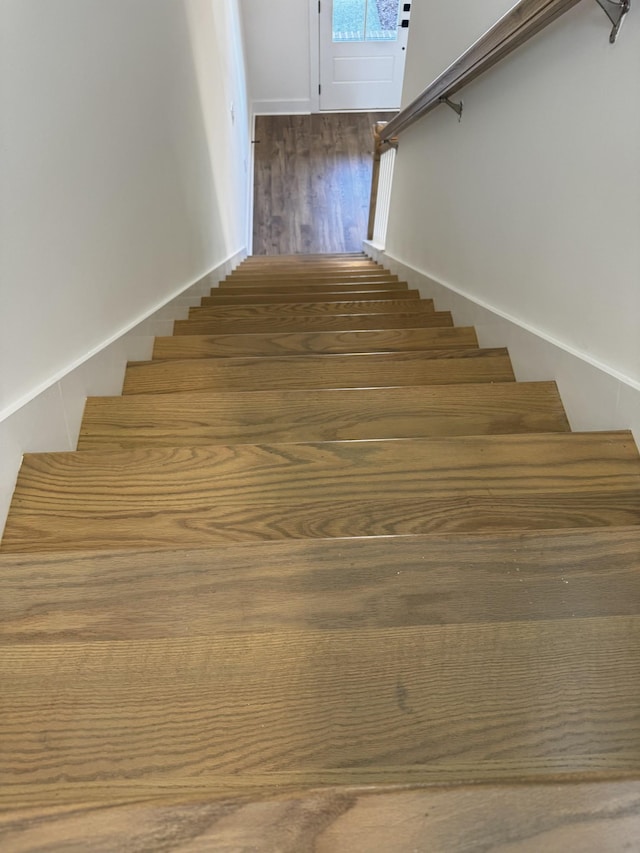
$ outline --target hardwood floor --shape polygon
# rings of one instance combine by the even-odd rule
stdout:
[[[393,118],[394,112],[366,112],[281,116],[257,116],[255,130],[254,225],[253,255],[269,255],[293,253],[359,252],[366,233],[371,182],[372,128],[374,122]]]

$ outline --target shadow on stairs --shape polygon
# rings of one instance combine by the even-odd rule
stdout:
[[[173,850],[351,851],[474,850],[515,843],[519,851],[623,849],[640,835],[640,460],[630,432],[572,433],[554,382],[516,382],[507,350],[479,348],[476,335],[363,255],[249,257],[167,336],[156,340],[152,361],[128,364],[122,396],[88,399],[77,452],[28,454],[24,459],[1,547],[0,698],[0,847],[9,850],[156,850],[170,838]]]

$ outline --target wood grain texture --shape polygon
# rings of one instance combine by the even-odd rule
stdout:
[[[99,449],[104,446],[127,447],[247,443],[315,441],[569,431],[569,426],[555,383],[509,383],[448,386],[418,386],[364,389],[234,392],[203,392],[157,395],[132,395],[116,397],[92,397],[87,400],[77,449]]]
[[[377,270],[342,272],[312,272],[299,270],[287,271],[263,272],[258,273],[238,271],[228,275],[220,284],[229,287],[239,287],[245,284],[263,284],[272,286],[280,283],[313,284],[333,283],[337,285],[342,284],[365,282],[380,283],[398,283],[398,276],[385,270]]]
[[[334,263],[338,262],[351,263],[357,263],[362,260],[370,261],[361,248],[360,250],[351,252],[332,252],[306,253],[302,254],[298,253],[279,253],[278,255],[262,256],[252,255],[247,257],[241,261],[241,265],[248,264],[257,264],[261,266],[267,266],[271,264],[279,264],[292,262],[296,264],[301,263],[315,263],[319,261],[323,263]]]
[[[267,356],[260,357],[165,360],[130,363],[126,369],[123,394],[168,393],[183,391],[217,390],[222,391],[329,388],[358,388],[392,386],[514,381],[510,359],[504,350],[481,350],[471,349],[463,352],[462,357],[439,358],[436,351],[339,355]]]
[[[347,300],[356,302],[390,300],[396,301],[405,300],[419,301],[420,297],[419,291],[406,289],[388,290],[381,289],[369,291],[365,290],[346,291],[327,290],[323,289],[315,291],[290,289],[288,291],[248,293],[229,290],[213,290],[210,296],[202,297],[201,303],[203,307],[220,305],[267,304],[296,302],[309,303],[330,303],[343,302]],[[433,300],[420,300],[430,305],[433,310]]]
[[[247,853],[405,853],[412,851],[467,853],[508,849],[514,853],[563,853],[568,850],[582,853],[633,850],[640,833],[640,783],[632,780],[616,782],[463,786],[445,788],[381,789],[342,787],[270,797],[264,794],[250,801],[176,797],[113,805],[82,802],[66,805],[27,809],[0,814],[0,840],[8,853],[24,853],[28,851],[71,851],[86,849],[88,838],[94,853],[136,853],[164,848],[180,853],[208,853],[213,850],[230,850]]]
[[[324,268],[335,267],[356,268],[364,264],[378,266],[381,265],[364,252],[361,246],[359,252],[347,253],[301,253],[269,255],[248,255],[238,263],[237,268],[258,267],[262,269],[292,265],[296,267],[303,266],[315,267],[319,265]]]
[[[324,284],[312,284],[284,282],[274,286],[267,286],[259,284],[236,287],[225,286],[223,281],[219,286],[211,287],[211,295],[216,296],[235,297],[239,298],[253,294],[268,295],[272,293],[305,292],[312,292],[316,294],[337,292],[342,293],[350,293],[357,292],[370,294],[381,291],[390,292],[394,294],[406,292],[409,285],[405,282],[385,282],[381,283],[371,282],[347,284],[330,283]]]
[[[470,327],[433,328],[373,331],[277,333],[209,335],[183,335],[167,337],[157,337],[154,342],[153,359],[176,359],[209,357],[274,356],[312,354],[333,354],[416,351],[434,351],[438,357],[461,356],[464,350],[477,350],[477,340],[474,329]]]
[[[245,285],[258,284],[272,285],[280,283],[299,284],[303,283],[318,284],[324,284],[333,283],[337,285],[343,285],[369,282],[394,284],[401,283],[397,273],[393,273],[388,269],[373,265],[368,267],[352,268],[348,269],[340,268],[333,269],[324,267],[311,268],[307,265],[292,265],[288,267],[261,269],[243,269],[239,268],[228,274],[219,283],[226,287],[240,287]]]
[[[282,253],[306,253],[360,251],[366,234],[371,173],[372,125],[393,115],[387,112],[364,112],[282,116],[256,116],[255,144],[253,250],[256,255],[276,255]]]
[[[0,554],[3,594],[0,604],[0,644],[166,638],[208,634],[294,630],[329,630],[526,621],[638,615],[640,607],[640,527],[476,534],[446,534],[342,540],[306,540],[218,545],[215,549],[109,551],[32,555]]]
[[[438,318],[439,325],[454,325],[450,312],[435,312],[431,301],[423,301],[419,299],[373,299],[361,301],[320,301],[304,302],[290,296],[288,302],[239,304],[216,304],[189,308],[189,318],[196,321],[213,320],[239,321],[237,322],[273,320],[277,323],[290,318],[304,317],[306,318],[344,316],[350,317],[397,314],[426,314]]]
[[[256,263],[253,267],[245,263],[238,266],[227,274],[226,278],[249,276],[263,277],[267,278],[281,274],[294,276],[300,274],[307,276],[333,277],[337,280],[341,277],[360,277],[370,275],[397,278],[397,274],[393,273],[383,266],[371,260],[365,262],[349,263],[341,262],[329,263],[323,262],[311,263],[297,262],[283,265],[274,263],[270,264],[263,263],[262,258],[256,258]]]
[[[266,266],[272,263],[277,264],[292,262],[296,263],[314,263],[318,261],[329,263],[341,262],[350,263],[356,263],[362,260],[370,260],[360,248],[359,250],[351,252],[332,252],[306,253],[302,254],[298,253],[281,253],[277,255],[263,256],[252,255],[245,258],[241,263],[244,264],[256,263],[262,266]]]
[[[426,311],[422,313],[405,311],[403,307],[402,313],[388,314],[384,313],[378,314],[306,315],[299,315],[239,320],[235,319],[217,319],[209,318],[200,320],[192,319],[174,322],[174,335],[183,334],[217,334],[224,333],[251,334],[269,332],[353,331],[411,328],[452,327],[452,320],[449,312]]]
[[[262,270],[278,268],[302,267],[307,268],[319,267],[324,270],[333,268],[340,269],[357,268],[363,266],[381,268],[380,265],[361,251],[356,253],[306,253],[267,255],[249,255],[238,264],[237,269],[256,268]]]
[[[312,786],[316,778],[325,784],[332,778],[346,784],[382,784],[403,778],[408,783],[607,777],[640,773],[640,616],[606,618],[331,631],[287,631],[108,642],[65,642],[6,646],[0,659],[0,739],[3,744],[1,773],[4,801],[19,802],[19,786],[40,785],[149,784],[175,791],[185,784],[194,792],[230,785],[227,795],[250,783],[254,773],[276,788],[281,780]]]
[[[101,551],[116,548],[167,548],[216,546],[220,543],[293,539],[411,536],[447,532],[463,535],[474,533],[626,526],[640,524],[640,504],[634,492],[609,490],[599,493],[564,493],[477,497],[461,494],[455,497],[397,499],[380,496],[328,499],[323,502],[300,497],[289,505],[257,505],[249,500],[229,506],[220,504],[207,510],[176,510],[173,514],[155,510],[152,502],[135,516],[92,516],[90,527],[85,516],[60,514],[56,519],[22,509],[11,517],[11,537],[7,535],[0,545],[0,552],[36,553],[89,549]]]
[[[547,510],[556,520],[549,527],[576,526],[576,500],[584,509],[584,497],[596,502],[595,525],[604,524],[597,507],[605,505],[621,524],[622,511],[631,513],[626,523],[637,523],[640,506],[640,460],[630,432],[612,432],[415,439],[409,440],[218,446],[25,455],[1,546],[7,551],[114,547],[196,544],[252,538],[285,538],[292,536],[382,535],[395,532],[394,519],[399,515],[408,526],[418,514],[422,527],[411,532],[460,527],[475,531],[537,527],[535,513],[523,524],[517,501]]]

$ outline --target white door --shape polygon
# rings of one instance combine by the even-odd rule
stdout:
[[[319,0],[320,34],[320,110],[366,110],[397,109],[400,105],[409,19],[410,5],[399,0]]]

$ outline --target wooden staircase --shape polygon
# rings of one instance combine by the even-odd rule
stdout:
[[[0,849],[51,849],[194,849],[320,851],[469,850],[543,837],[517,850],[566,850],[582,842],[586,816],[599,815],[589,837],[623,842],[640,827],[640,458],[630,432],[572,433],[554,382],[516,382],[507,350],[479,348],[474,329],[455,327],[450,316],[362,255],[249,258],[176,327],[173,336],[156,339],[152,361],[128,364],[122,396],[88,399],[76,452],[26,455],[0,548],[3,594],[0,604]]]

